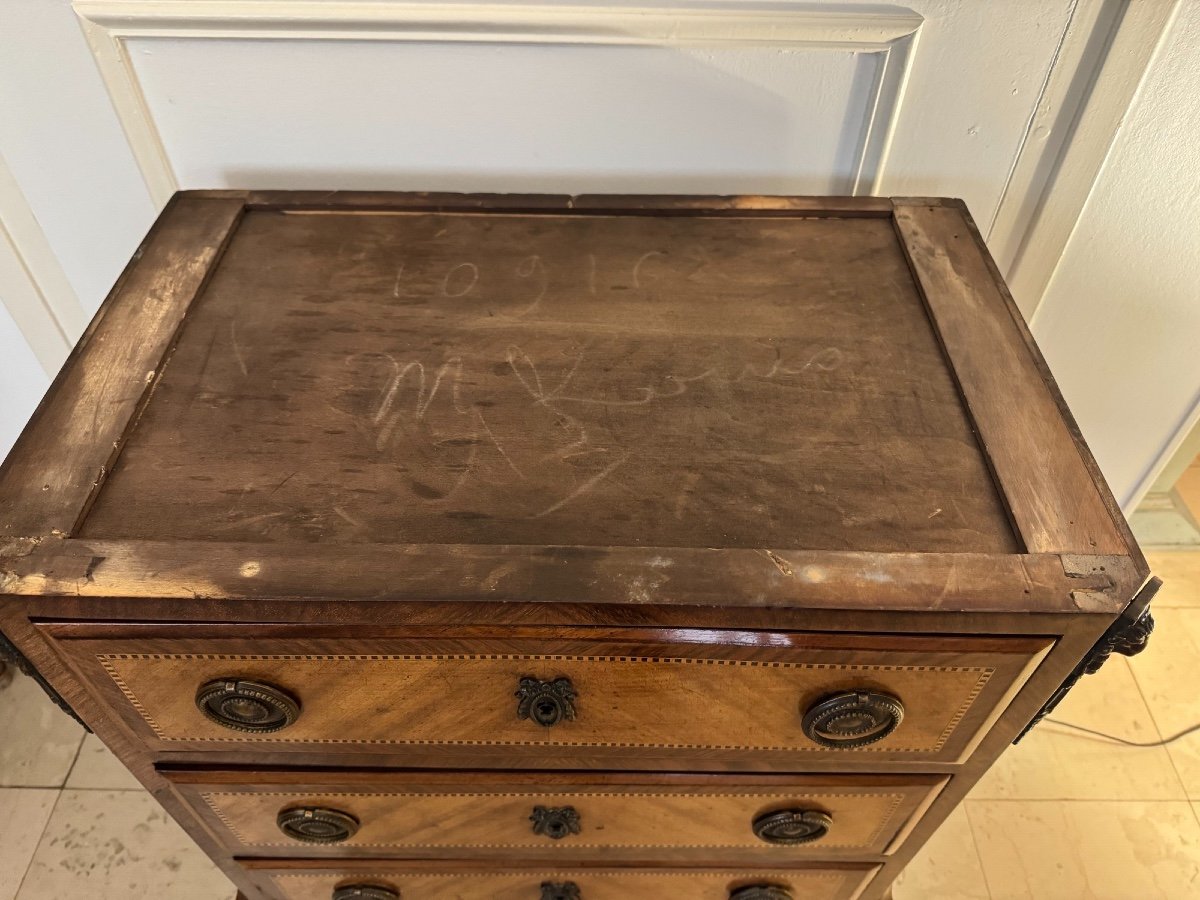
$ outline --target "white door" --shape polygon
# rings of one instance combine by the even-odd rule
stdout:
[[[1024,309],[1035,307],[1061,251],[1107,145],[1104,134],[1090,143],[1102,147],[1071,166],[1076,185],[1056,219],[1043,209],[1049,189],[1069,184],[1060,167],[1080,122],[1090,100],[1099,76],[1126,75],[1107,95],[1115,125],[1174,5],[1161,0],[909,0],[908,7],[865,3],[657,2],[658,6],[283,0],[5,0],[0,6],[0,195],[0,285],[12,322],[0,318],[0,340],[29,345],[4,351],[2,453],[49,377],[54,372],[165,200],[179,187],[269,187],[484,191],[941,195],[962,196],[1019,290]]]

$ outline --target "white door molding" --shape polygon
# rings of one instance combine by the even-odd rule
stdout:
[[[1078,5],[1061,42],[993,220],[985,232],[990,249],[1024,315],[1031,323],[1154,53],[1170,21],[1178,0],[1094,0]]]
[[[1184,466],[1194,457],[1193,448],[1196,442],[1196,436],[1200,431],[1200,394],[1176,429],[1171,438],[1161,449],[1158,455],[1147,469],[1144,475],[1121,506],[1127,516],[1132,514],[1145,497],[1149,494],[1165,470],[1179,455],[1186,454],[1188,459],[1177,461]]]
[[[872,194],[882,179],[890,141],[898,118],[922,17],[906,9],[756,6],[740,4],[670,8],[401,2],[312,2],[308,0],[75,0],[74,6],[152,198],[161,206],[178,187],[176,175],[124,43],[131,38],[166,38],[240,40],[345,40],[349,41],[530,43],[637,46],[802,47],[882,54],[854,171],[853,194]]]
[[[0,298],[46,373],[53,377],[87,324],[87,317],[32,211],[4,159],[0,157],[0,287]]]

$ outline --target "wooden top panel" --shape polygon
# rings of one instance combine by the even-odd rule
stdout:
[[[512,213],[333,209],[247,210],[201,295],[193,302],[151,396],[76,534],[85,539],[188,541],[635,546],[1005,553],[1021,550],[890,218]]]

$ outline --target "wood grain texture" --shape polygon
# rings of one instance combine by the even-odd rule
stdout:
[[[585,604],[614,607],[608,614],[622,621],[637,619],[652,607],[724,610],[734,619],[753,610],[841,609],[997,612],[1120,612],[1136,592],[1143,578],[1126,557],[1093,557],[1095,571],[1067,569],[1061,556],[1052,554],[882,553],[772,549],[526,547],[455,545],[330,545],[200,542],[65,540],[2,560],[3,589],[12,595],[199,600],[251,599],[261,603],[284,599],[436,603],[489,603],[504,617],[512,604]],[[1072,595],[1083,590],[1095,599],[1084,607]],[[570,614],[560,609],[537,613],[546,616]],[[193,606],[170,604],[176,615]]]
[[[291,770],[279,776],[258,772],[252,785],[218,772],[166,773],[178,791],[239,856],[473,858],[504,858],[517,852],[524,856],[599,862],[648,858],[697,863],[768,864],[810,859],[879,856],[917,807],[944,784],[944,778],[871,776],[858,778],[775,776],[606,775],[602,776],[456,772],[438,773],[336,773]],[[349,840],[337,845],[314,845],[287,838],[275,825],[279,810],[300,806],[317,806],[343,811],[357,818],[363,827]],[[757,816],[782,809],[819,810],[832,815],[833,824],[827,836],[802,846],[772,845],[756,837],[751,826]],[[530,818],[535,805],[575,808],[582,831],[557,840],[534,833]]]
[[[1080,455],[1126,549],[1140,579],[1145,580],[1150,576],[1150,568],[1126,519],[1080,429],[1022,313],[990,252],[985,249],[984,260],[1012,318],[1013,322],[1056,405]],[[986,247],[983,237],[965,204],[957,203],[971,233],[979,246]]]
[[[313,899],[354,878],[402,879],[409,897],[527,898],[565,871],[586,880],[584,897],[728,897],[729,888],[778,875],[804,896],[875,900],[1135,594],[1148,571],[962,203],[940,199],[486,195],[221,191],[180,194],[131,264],[0,475],[0,626],[234,880],[247,900]],[[889,740],[856,752],[804,745],[800,710],[827,691],[861,686],[901,694],[909,717]],[[302,699],[300,722],[273,737],[219,731],[191,703],[200,682],[227,675],[273,679]],[[345,850],[379,858],[324,860],[270,842],[273,804],[291,798],[347,803],[383,836]],[[759,807],[800,797],[823,803],[858,832],[781,860],[724,829]],[[605,828],[543,849],[503,826],[537,798],[572,803]],[[515,681],[524,675],[573,678],[580,718],[546,731],[516,718]],[[703,848],[671,845],[660,833],[684,830]]]
[[[1004,295],[993,278],[985,250],[958,207],[897,203],[894,220],[924,297],[990,461],[1027,550],[1035,552],[1129,553],[1127,544],[1078,449],[1074,437],[1015,324]]]
[[[71,533],[122,448],[129,422],[161,373],[160,364],[191,304],[202,288],[241,216],[242,204],[236,200],[194,196],[178,199],[166,210],[90,326],[0,470],[0,543],[34,542]]]
[[[610,755],[620,768],[640,754],[664,756],[676,751],[704,751],[713,755],[774,757],[780,766],[844,757],[955,761],[986,719],[992,706],[1050,643],[1038,638],[968,639],[697,632],[643,632],[636,637],[577,630],[570,640],[534,637],[537,632],[511,629],[504,636],[425,636],[392,640],[134,638],[59,641],[60,648],[104,690],[116,710],[158,748],[264,747],[380,752],[448,746],[488,752],[552,748]],[[885,691],[901,698],[906,708],[904,721],[891,737],[857,750],[827,750],[809,740],[801,729],[802,712],[827,695],[852,689]],[[298,699],[304,709],[298,721],[282,731],[254,735],[230,731],[206,719],[194,706],[195,693],[202,683],[221,678],[250,679],[276,685]],[[578,718],[545,729],[517,716],[515,692],[524,675],[546,680],[569,676],[577,693]]]
[[[283,900],[327,900],[336,886],[361,882],[391,885],[405,896],[427,900],[528,900],[539,896],[542,882],[575,881],[586,900],[651,900],[666,897],[685,897],[689,900],[727,900],[732,889],[757,884],[774,884],[787,887],[804,900],[850,900],[875,867],[863,865],[839,867],[824,865],[807,868],[727,869],[710,868],[680,869],[597,868],[566,866],[516,868],[512,866],[488,871],[477,868],[395,863],[350,867],[340,863],[337,868],[309,871],[285,868],[252,867],[251,872],[274,890],[268,895]]]
[[[893,202],[886,197],[737,195],[477,194],[434,192],[291,191],[285,190],[207,190],[183,193],[237,199],[253,209],[276,209],[292,211],[445,211],[462,210],[554,213],[568,211],[577,214],[744,216],[809,216],[890,218]]]
[[[247,212],[201,301],[194,306],[158,387],[80,532],[88,538],[191,541],[567,545],[1006,552],[1017,546],[888,220],[508,215],[287,215]]]

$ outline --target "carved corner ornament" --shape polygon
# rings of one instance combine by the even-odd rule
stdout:
[[[1126,609],[1080,662],[1064,682],[1051,696],[1039,712],[1013,742],[1017,743],[1044,718],[1050,714],[1084,675],[1095,674],[1114,653],[1130,657],[1140,654],[1147,646],[1155,625],[1149,606],[1162,583],[1161,579],[1152,576],[1145,584]]]
[[[64,699],[37,670],[11,641],[0,631],[0,667],[7,665],[32,678],[41,688],[53,703],[83,726],[86,731],[91,732],[90,728]]]
[[[1156,625],[1151,612],[1147,607],[1138,618],[1115,633],[1107,633],[1085,659],[1084,674],[1095,674],[1113,653],[1130,657],[1137,655],[1145,649]]]

